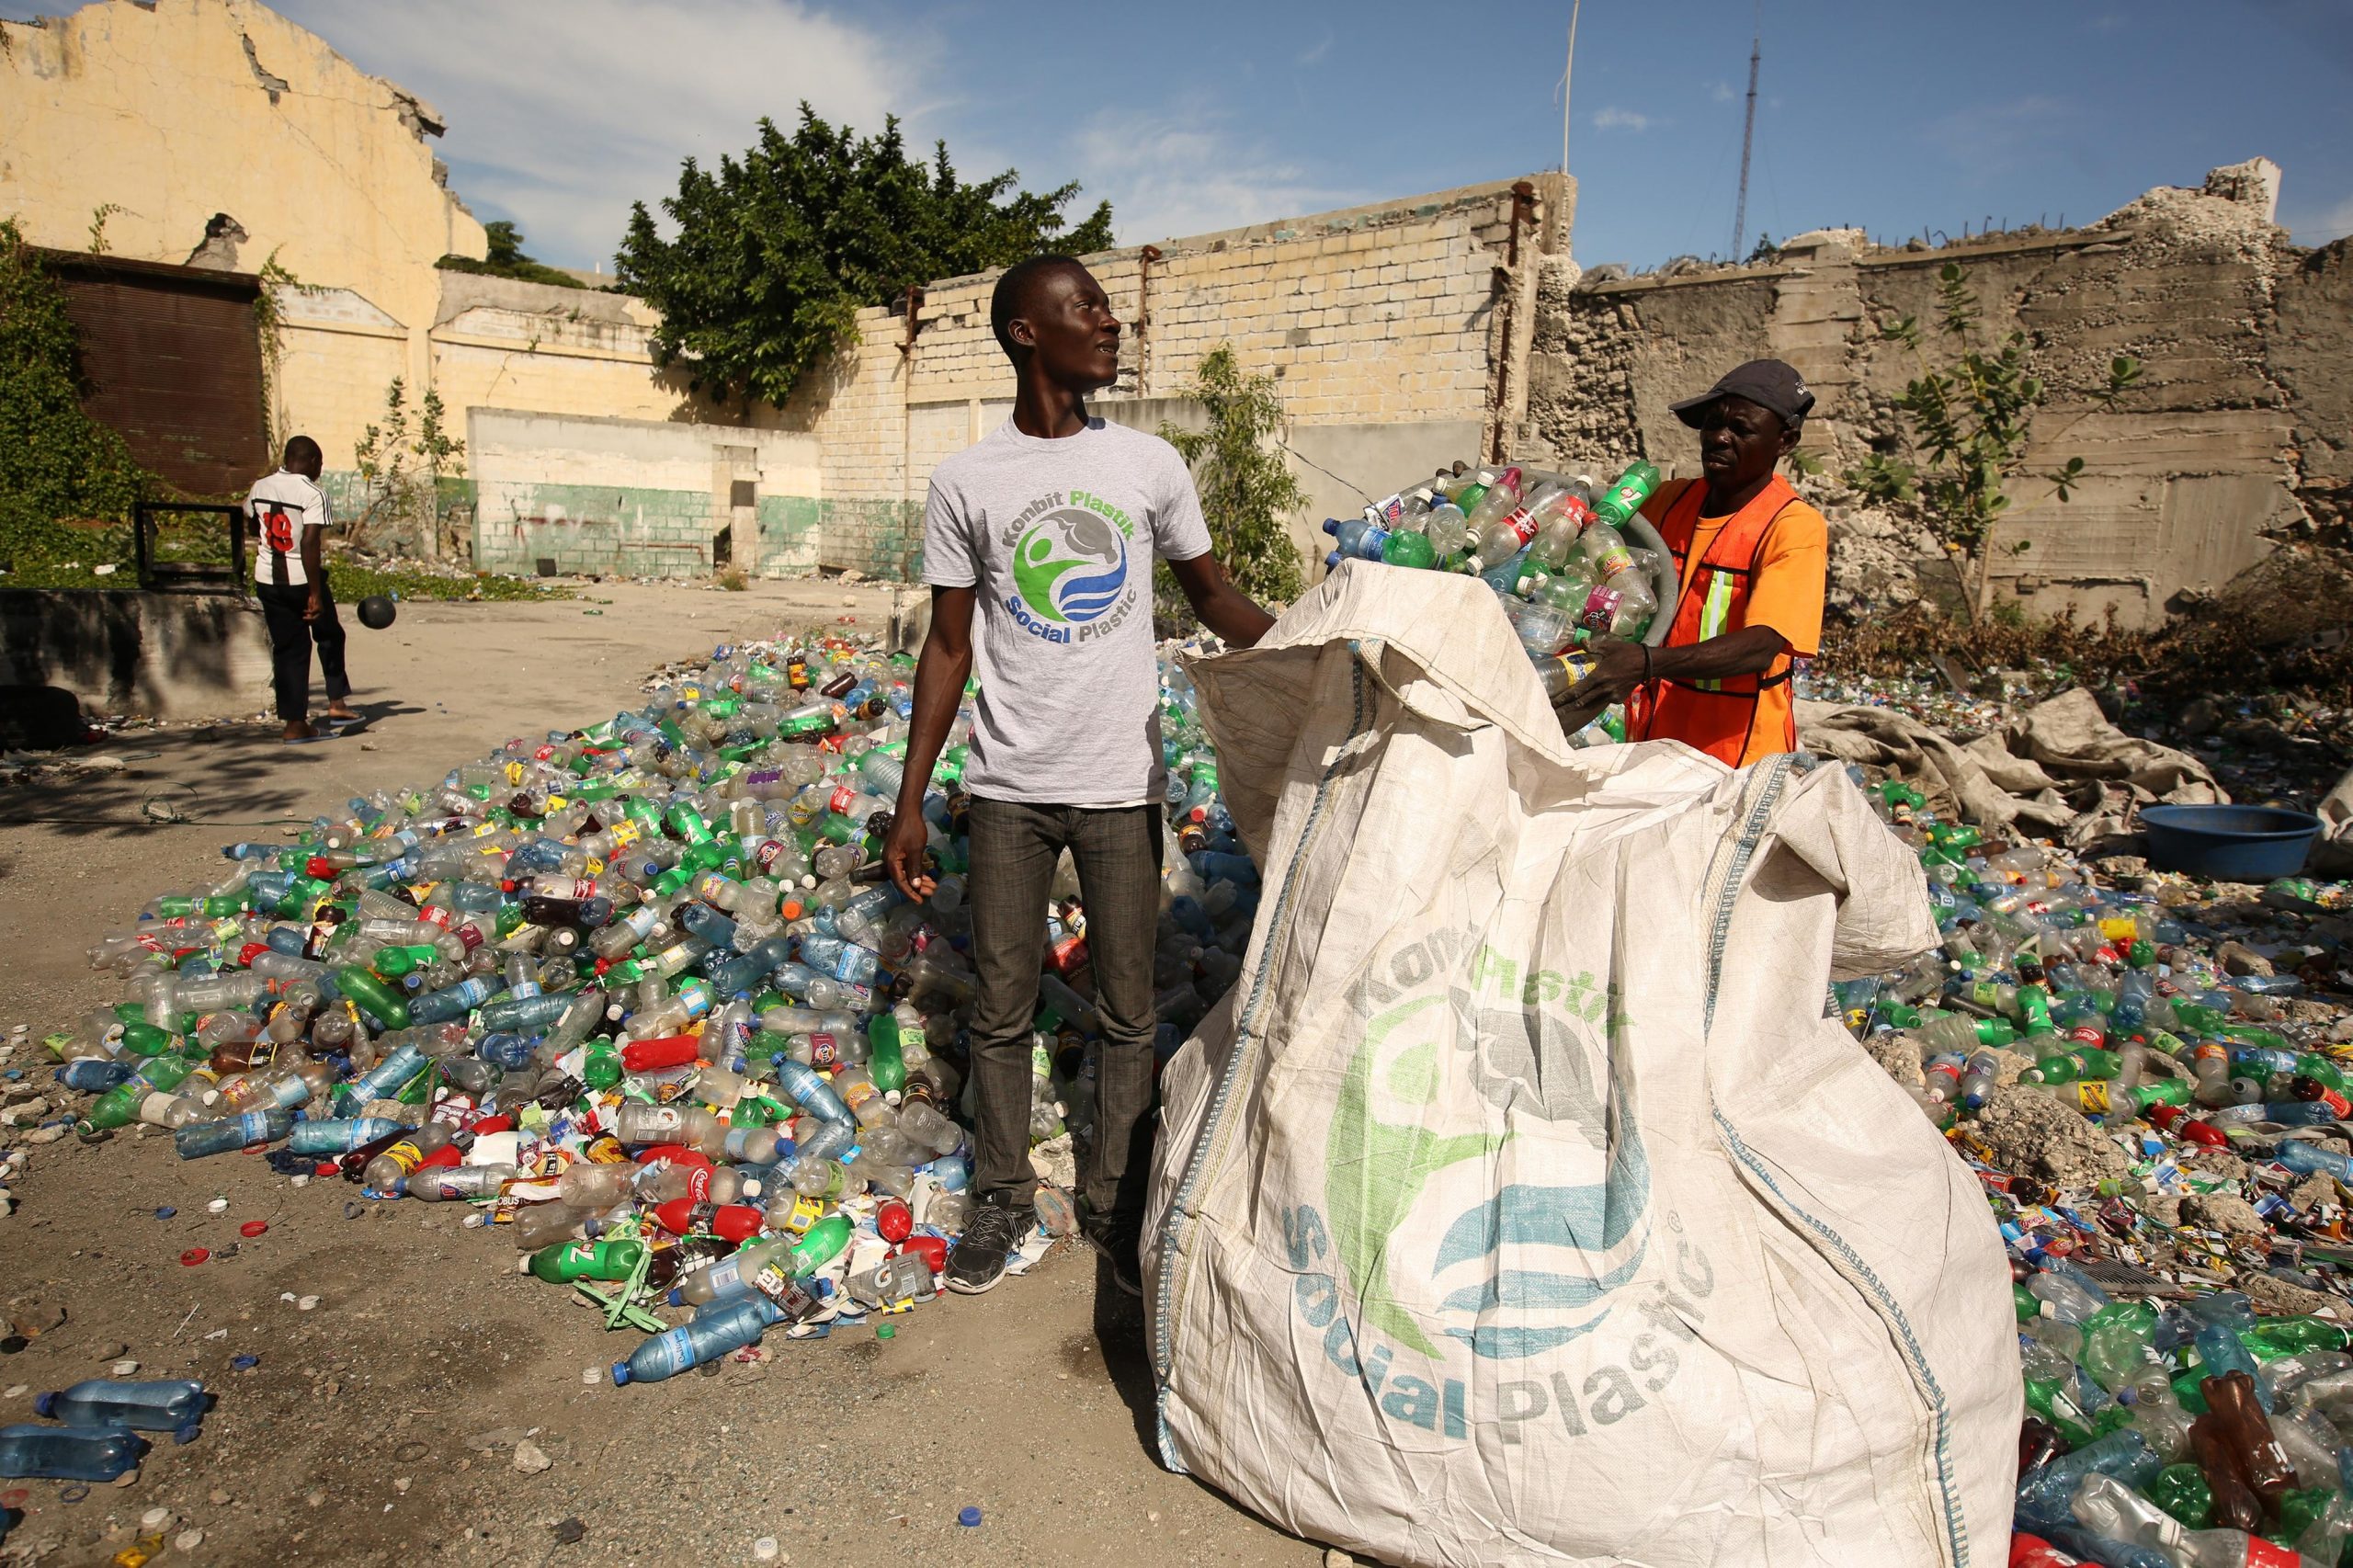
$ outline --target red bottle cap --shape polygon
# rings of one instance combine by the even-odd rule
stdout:
[[[199,1247],[187,1250],[180,1255],[179,1262],[186,1267],[194,1267],[204,1263],[210,1256],[209,1249]]]
[[[240,1234],[248,1239],[257,1237],[265,1233],[268,1228],[267,1221],[256,1220],[243,1223],[240,1228]]]

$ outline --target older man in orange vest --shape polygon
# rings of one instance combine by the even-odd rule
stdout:
[[[1629,740],[1677,738],[1735,767],[1797,746],[1790,676],[1818,650],[1827,561],[1825,519],[1775,472],[1778,462],[1796,449],[1803,420],[1815,400],[1794,368],[1768,358],[1738,366],[1704,394],[1672,404],[1671,411],[1699,434],[1702,478],[1663,483],[1642,508],[1674,553],[1679,585],[1667,637],[1655,650],[1616,639],[1596,642],[1597,668],[1585,685],[1598,682],[1610,699],[1627,701]]]

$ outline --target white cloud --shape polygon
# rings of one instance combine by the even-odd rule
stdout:
[[[1328,28],[1320,39],[1313,45],[1296,57],[1296,64],[1302,67],[1311,67],[1320,63],[1329,53],[1336,40],[1336,34]]]
[[[1718,81],[1711,84],[1709,90],[1712,101],[1720,104],[1733,102],[1739,96],[1728,83]]]
[[[567,265],[609,267],[632,199],[654,200],[676,188],[678,162],[690,153],[708,165],[751,144],[755,121],[765,113],[789,131],[802,97],[823,117],[876,133],[893,108],[906,115],[911,145],[925,150],[927,105],[908,85],[924,82],[939,51],[935,41],[895,24],[889,34],[821,14],[799,0],[516,0],[484,6],[459,0],[274,0],[281,9],[366,69],[424,97],[448,117],[449,131],[435,150],[453,165],[452,187],[481,215],[512,215],[533,255]]]
[[[1117,237],[1122,244],[1150,243],[1345,206],[1370,198],[1366,193],[1318,184],[1302,169],[1234,135],[1219,112],[1198,100],[1165,110],[1103,110],[1086,121],[1066,145],[1077,161],[1073,175],[1084,185],[1083,203],[1107,199],[1113,202]]]
[[[1981,183],[2017,167],[2046,158],[2054,140],[2081,119],[2082,107],[2056,97],[2037,95],[1998,103],[1975,105],[1947,113],[1926,126],[1926,135],[1959,169],[1966,183]]]
[[[1664,121],[1649,115],[1615,107],[1608,107],[1600,110],[1593,117],[1592,123],[1597,129],[1606,130],[1620,129],[1641,133]]]

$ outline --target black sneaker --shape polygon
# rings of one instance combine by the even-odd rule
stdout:
[[[980,1294],[991,1289],[1004,1277],[1013,1253],[1026,1241],[1035,1222],[1032,1204],[1008,1194],[991,1194],[972,1205],[964,1232],[949,1256],[944,1277],[947,1289],[961,1294]]]
[[[1142,1298],[1141,1259],[1142,1217],[1113,1212],[1098,1213],[1082,1201],[1080,1211],[1080,1234],[1108,1263],[1113,1281],[1122,1292],[1136,1298]]]

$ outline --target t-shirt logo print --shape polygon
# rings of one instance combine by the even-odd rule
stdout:
[[[1126,545],[1118,529],[1091,511],[1070,506],[1045,515],[1022,533],[1013,551],[1013,573],[1017,594],[1034,614],[1062,624],[1085,624],[1103,615],[1118,602],[1126,585],[1129,567]]]

